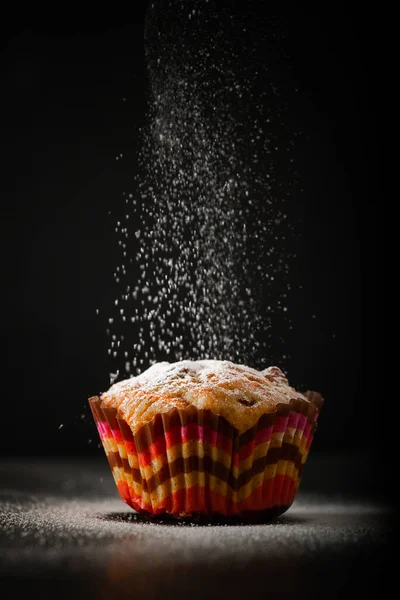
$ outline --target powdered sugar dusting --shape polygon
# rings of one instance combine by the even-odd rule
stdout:
[[[165,361],[157,363],[153,365],[139,375],[117,383],[112,386],[108,393],[114,393],[120,390],[125,390],[135,386],[149,390],[157,386],[163,385],[167,385],[178,378],[190,380],[196,380],[201,383],[205,383],[211,378],[218,379],[219,384],[225,382],[229,383],[234,382],[237,376],[249,377],[250,381],[254,379],[265,385],[265,379],[274,378],[276,382],[280,381],[287,385],[288,381],[278,367],[270,367],[261,372],[249,367],[232,363],[231,361],[224,361],[212,359],[206,359],[204,360],[184,360],[173,363]]]
[[[275,411],[278,403],[288,403],[294,398],[307,399],[302,395],[294,390],[278,367],[270,367],[261,372],[254,369],[227,361],[208,360],[192,361],[187,360],[174,363],[163,362],[154,365],[140,375],[114,384],[102,397],[105,406],[116,408],[120,416],[128,422],[134,432],[144,424],[150,421],[156,414],[165,413],[175,408],[182,409],[189,404],[201,409],[208,409],[225,418],[242,433],[256,424],[262,414]]]

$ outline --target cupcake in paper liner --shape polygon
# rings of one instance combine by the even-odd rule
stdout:
[[[316,428],[318,416],[324,399],[316,392],[299,393],[292,388],[278,367],[270,367],[261,371],[227,361],[205,360],[155,364],[140,375],[117,383],[99,397],[88,399],[121,498],[135,510],[149,517],[169,515],[181,519],[258,521],[275,517],[286,511],[293,502]]]

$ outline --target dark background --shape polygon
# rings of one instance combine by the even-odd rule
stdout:
[[[102,454],[87,407],[87,398],[108,388],[109,366],[104,322],[97,318],[94,309],[108,306],[114,297],[112,274],[118,258],[112,213],[121,209],[123,192],[134,192],[134,178],[140,146],[139,128],[145,124],[148,93],[143,37],[146,2],[136,2],[134,17],[105,16],[101,24],[82,17],[57,21],[37,15],[23,23],[16,14],[3,24],[1,70],[3,77],[1,124],[3,154],[1,189],[2,259],[1,330],[4,355],[2,430],[0,452],[4,455]],[[291,12],[279,18],[287,32],[281,66],[298,84],[300,91],[292,108],[292,117],[306,134],[299,167],[305,192],[298,197],[304,240],[298,268],[307,296],[300,301],[310,309],[296,316],[296,338],[291,341],[292,362],[288,367],[290,382],[321,390],[326,400],[314,446],[316,450],[358,447],[372,451],[380,442],[379,433],[371,439],[371,415],[382,377],[377,312],[378,285],[377,278],[380,209],[376,210],[375,193],[380,174],[377,135],[378,108],[373,94],[376,58],[374,38],[368,36],[373,17],[336,11],[310,14]],[[261,14],[253,3],[255,23]],[[114,160],[122,152],[123,160]]]

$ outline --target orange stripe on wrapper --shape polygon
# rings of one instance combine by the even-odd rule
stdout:
[[[263,511],[278,507],[288,507],[292,502],[300,481],[301,474],[315,430],[315,410],[298,400],[281,408],[282,414],[264,414],[255,427],[241,435],[223,418],[203,410],[175,410],[157,417],[133,435],[126,422],[118,418],[115,409],[101,410],[101,400],[95,399],[92,410],[122,499],[136,510],[153,514],[168,513],[179,516],[195,513],[230,515],[245,511]]]
[[[173,513],[182,516],[189,516],[194,513],[213,514],[220,514],[224,516],[235,515],[248,511],[261,511],[281,506],[287,508],[293,502],[296,491],[296,484],[285,475],[276,475],[275,478],[267,480],[244,499],[236,502],[231,498],[225,496],[203,486],[194,485],[190,487],[183,486],[155,505],[144,501],[143,497],[130,490],[125,482],[118,482],[117,486],[123,499],[133,508],[139,512],[144,511],[155,515],[170,513],[173,507]],[[284,503],[282,497],[277,496],[273,498],[272,493],[273,487],[277,484],[280,488],[286,486],[289,492]],[[265,498],[271,498],[272,502],[266,503]]]

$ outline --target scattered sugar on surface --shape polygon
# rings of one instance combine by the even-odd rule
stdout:
[[[86,581],[105,593],[105,584],[109,586],[104,596],[115,597],[121,586],[126,587],[128,598],[135,592],[139,597],[142,589],[149,591],[149,597],[158,597],[168,589],[174,591],[183,578],[188,577],[191,585],[200,579],[201,583],[221,572],[229,581],[240,568],[248,575],[250,569],[254,569],[254,575],[264,580],[267,571],[272,583],[283,569],[298,577],[293,568],[304,560],[310,565],[331,564],[333,558],[349,561],[359,549],[373,548],[376,556],[381,552],[392,525],[386,519],[387,510],[383,505],[346,496],[340,497],[299,493],[291,509],[274,522],[254,525],[201,525],[164,520],[159,523],[149,522],[126,506],[118,496],[110,471],[103,461],[16,460],[0,462],[0,537],[2,545],[0,568],[2,575],[31,577],[60,575],[81,583],[86,595],[91,593]]]
[[[297,502],[287,515],[270,524],[233,526],[225,525],[204,526],[193,523],[148,522],[132,511],[127,512],[121,500],[110,498],[72,498],[68,500],[42,494],[19,497],[10,493],[8,498],[0,498],[0,518],[2,539],[7,549],[3,561],[3,568],[9,569],[23,559],[26,567],[44,562],[48,568],[72,555],[77,569],[90,562],[99,564],[125,556],[125,561],[131,565],[139,560],[141,568],[178,562],[182,565],[193,563],[198,567],[205,563],[216,563],[227,560],[242,564],[261,556],[287,557],[292,554],[298,557],[316,553],[328,547],[331,552],[343,550],[343,546],[355,544],[361,539],[373,539],[379,529],[376,517],[383,509],[372,505],[340,503],[313,498]]]
[[[277,82],[273,81],[268,62],[260,61],[256,45],[264,43],[271,61],[279,41],[279,26],[273,21],[265,24],[265,37],[254,35],[255,23],[247,16],[234,16],[216,2],[188,2],[168,0],[161,8],[155,3],[150,3],[146,22],[145,42],[151,95],[148,126],[142,133],[140,171],[135,192],[125,192],[123,205],[114,227],[121,260],[114,272],[116,298],[105,319],[109,338],[110,382],[140,373],[156,361],[191,359],[222,359],[263,368],[269,364],[284,363],[285,334],[292,328],[289,306],[292,292],[289,276],[294,254],[288,250],[287,237],[293,233],[286,205],[295,187],[297,175],[293,163],[296,132],[290,134],[285,115],[285,100]]]

